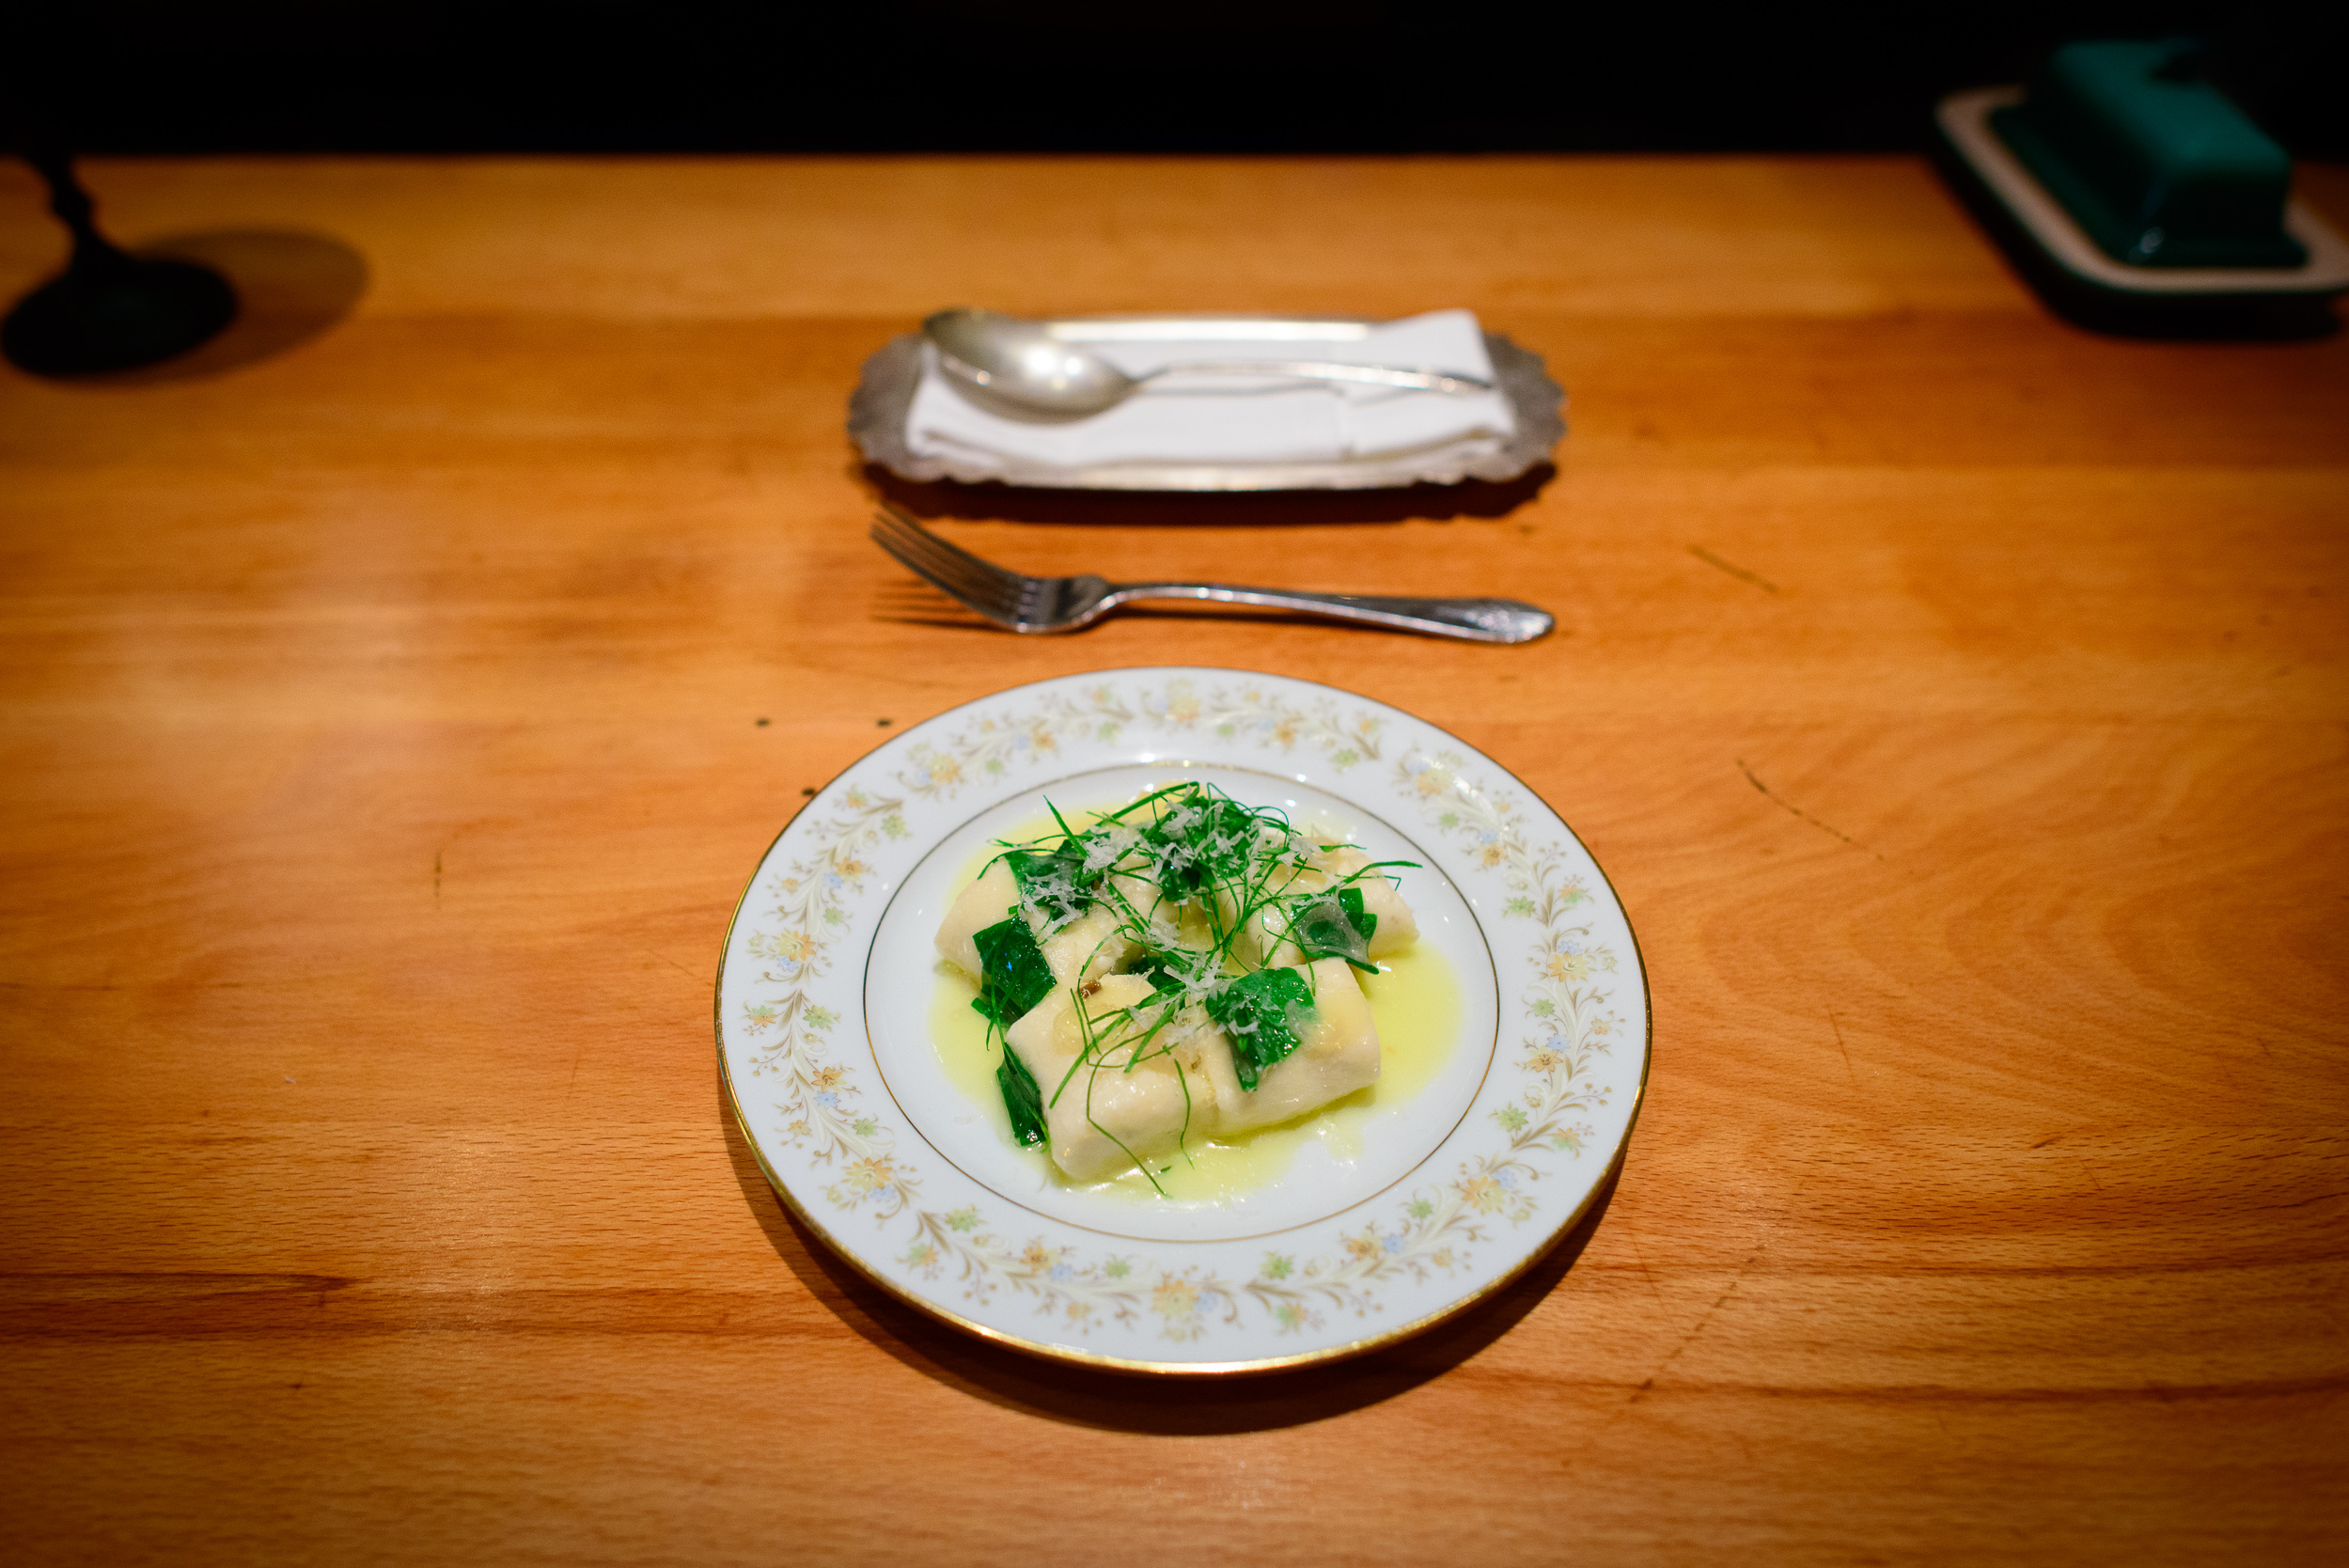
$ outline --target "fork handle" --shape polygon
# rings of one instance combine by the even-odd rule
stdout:
[[[1556,621],[1550,613],[1525,602],[1493,598],[1425,598],[1327,594],[1212,584],[1145,583],[1110,585],[1106,604],[1147,599],[1201,600],[1297,611],[1334,619],[1464,640],[1509,644],[1529,642],[1551,632]]]
[[[1352,383],[1456,394],[1493,391],[1493,382],[1463,372],[1418,368],[1359,365],[1315,361],[1178,361],[1137,375],[1136,382],[1172,374],[1215,374],[1274,376]]]

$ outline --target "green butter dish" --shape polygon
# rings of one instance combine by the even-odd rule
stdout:
[[[2307,261],[2307,248],[2282,227],[2292,171],[2290,157],[2216,87],[2190,73],[2199,53],[2191,42],[2075,43],[2056,51],[2028,84],[2024,101],[1991,111],[1991,128],[2108,256],[2130,265],[2158,267],[2296,267]]]
[[[1935,114],[1950,171],[2016,261],[2059,309],[2100,317],[2103,325],[2191,315],[2215,321],[2231,309],[2315,306],[2349,288],[2349,243],[2291,195],[2290,156],[2195,70],[2195,45],[2174,41],[2075,43],[2055,52],[2026,86],[1960,91],[1942,101]]]

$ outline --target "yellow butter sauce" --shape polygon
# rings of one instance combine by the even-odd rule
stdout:
[[[1057,1184],[1141,1200],[1168,1200],[1209,1204],[1277,1182],[1308,1141],[1321,1142],[1334,1161],[1346,1164],[1362,1152],[1365,1126],[1376,1113],[1409,1101],[1444,1067],[1457,1044],[1462,1019],[1458,980],[1441,952],[1423,942],[1381,963],[1377,976],[1361,977],[1382,1046],[1380,1081],[1292,1121],[1244,1133],[1226,1140],[1192,1140],[1186,1150],[1154,1161],[1158,1188],[1137,1168],[1100,1184],[1071,1183],[1041,1148],[1019,1151]],[[995,1076],[1001,1045],[989,1043],[985,1021],[970,1006],[978,992],[974,980],[941,960],[930,1017],[930,1033],[943,1074],[986,1118],[996,1137],[1011,1146],[1010,1124]],[[1061,827],[1047,812],[999,835],[1016,844],[1057,834]],[[969,886],[1001,849],[993,842],[974,854],[953,886],[958,891]],[[1114,806],[1063,813],[1073,827],[1086,828]]]
[[[1226,1140],[1193,1140],[1187,1152],[1164,1156],[1156,1162],[1158,1181],[1170,1200],[1212,1203],[1270,1184],[1285,1174],[1307,1141],[1318,1141],[1341,1164],[1362,1152],[1365,1125],[1375,1113],[1411,1099],[1440,1071],[1457,1045],[1461,1018],[1460,993],[1450,966],[1440,952],[1424,943],[1391,957],[1364,984],[1383,1049],[1379,1082],[1291,1122],[1255,1130]],[[968,977],[941,961],[930,1017],[931,1036],[942,1074],[985,1116],[995,1136],[1010,1145],[1011,1129],[995,1077],[1001,1045],[988,1042],[985,1021],[970,1007],[978,988]],[[1138,1169],[1099,1184],[1069,1183],[1041,1149],[1024,1152],[1056,1183],[1156,1201],[1158,1194]]]

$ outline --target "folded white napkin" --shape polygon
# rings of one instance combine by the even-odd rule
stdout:
[[[1021,461],[1067,467],[1147,463],[1283,463],[1388,459],[1411,453],[1476,458],[1499,449],[1515,432],[1513,414],[1503,393],[1451,394],[1290,378],[1171,375],[1148,383],[1130,399],[1098,415],[1073,420],[1032,421],[980,405],[937,369],[934,353],[925,343],[923,374],[907,414],[906,444],[916,456]],[[1470,311],[1454,308],[1370,327],[1359,337],[1330,339],[1208,338],[1175,340],[1121,337],[1110,324],[1070,323],[1061,332],[1134,375],[1181,361],[1308,360],[1458,371],[1491,381],[1494,373],[1477,320]]]

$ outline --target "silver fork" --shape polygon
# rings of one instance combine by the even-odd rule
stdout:
[[[1203,583],[1111,583],[1092,574],[1045,579],[1016,573],[970,554],[932,533],[904,510],[884,502],[869,534],[874,541],[909,569],[992,622],[1021,634],[1076,631],[1126,602],[1148,599],[1201,600],[1291,610],[1398,630],[1481,642],[1522,643],[1545,635],[1555,625],[1551,614],[1523,601],[1488,598],[1424,598],[1339,595]]]

